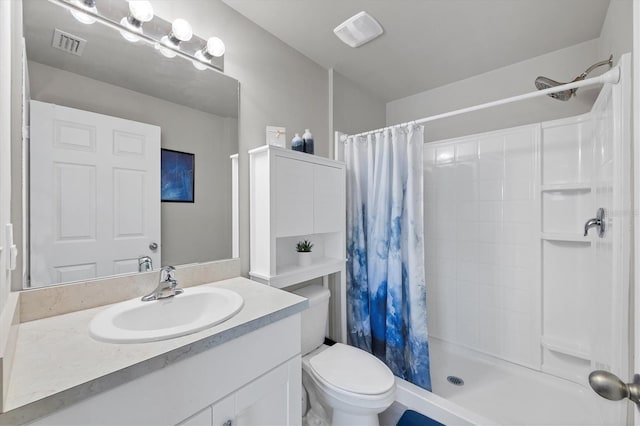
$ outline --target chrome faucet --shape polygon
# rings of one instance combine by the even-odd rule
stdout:
[[[603,239],[605,233],[606,227],[604,219],[605,217],[605,211],[603,208],[599,208],[596,217],[588,220],[585,224],[584,229],[584,236],[586,237],[590,228],[595,227],[599,227],[598,236]]]
[[[160,282],[155,290],[141,298],[142,301],[152,301],[172,297],[177,295],[183,293],[183,289],[177,287],[177,281],[175,278],[175,268],[172,266],[164,266],[160,272]]]
[[[138,266],[139,272],[147,272],[153,270],[153,263],[151,257],[147,256],[142,256],[138,258]]]

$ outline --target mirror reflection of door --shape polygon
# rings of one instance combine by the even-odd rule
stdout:
[[[31,187],[30,200],[31,252],[30,273],[31,287],[88,279],[109,275],[138,272],[140,256],[149,256],[155,265],[160,265],[160,248],[151,250],[153,243],[160,244],[160,128],[152,125],[36,101],[31,101],[30,180]]]

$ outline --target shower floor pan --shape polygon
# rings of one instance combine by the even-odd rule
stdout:
[[[430,353],[432,385],[435,394],[467,410],[502,425],[564,425],[595,426],[611,423],[603,417],[602,407],[609,402],[600,398],[590,389],[582,385],[508,362],[430,337]],[[463,386],[446,379],[453,376],[464,380]],[[410,407],[419,411],[421,407]]]

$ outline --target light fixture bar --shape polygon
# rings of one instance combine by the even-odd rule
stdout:
[[[205,67],[224,75],[221,69],[211,63],[203,61],[192,55],[174,47],[160,43],[160,41],[144,33],[145,32],[139,33],[132,31],[125,26],[101,15],[85,9],[77,5],[65,0],[49,0],[50,2],[67,9],[83,13],[93,18],[98,22],[113,29],[126,32],[155,47],[157,45],[172,51],[184,59],[201,63]]]

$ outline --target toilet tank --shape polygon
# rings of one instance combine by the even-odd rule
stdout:
[[[298,295],[307,298],[309,303],[309,308],[301,314],[301,338],[302,354],[305,355],[313,350],[323,344],[328,317],[328,308],[330,295],[330,291],[321,285],[311,285],[292,291]]]

